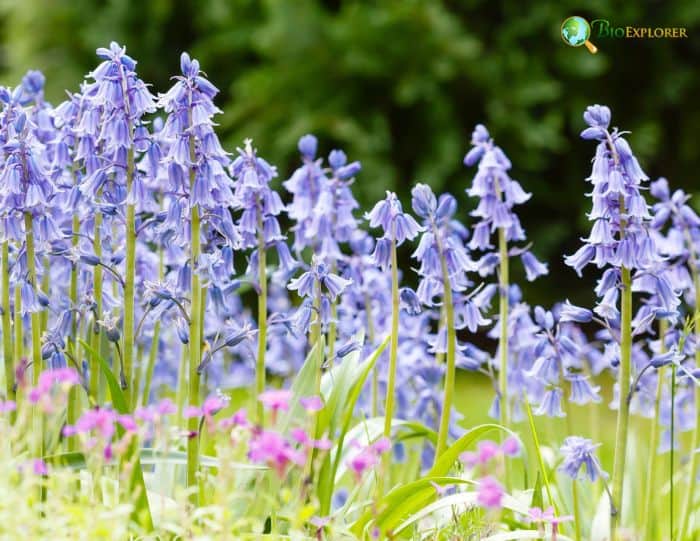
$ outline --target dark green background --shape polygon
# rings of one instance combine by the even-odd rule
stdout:
[[[593,271],[583,284],[562,262],[562,254],[573,252],[588,228],[585,215],[589,202],[584,196],[594,144],[578,139],[583,108],[590,103],[606,103],[613,109],[613,124],[632,131],[630,142],[650,177],[667,176],[673,185],[690,189],[697,184],[700,77],[700,2],[689,0],[626,2],[591,0],[583,3],[555,0],[497,2],[478,0],[432,2],[413,0],[371,2],[214,0],[210,1],[156,0],[99,1],[95,0],[6,0],[0,3],[2,48],[0,57],[1,83],[14,86],[28,68],[42,69],[47,77],[47,95],[56,102],[66,89],[76,89],[84,74],[97,63],[93,50],[114,40],[126,44],[142,76],[157,92],[168,89],[170,76],[178,72],[180,51],[187,50],[198,58],[211,79],[221,90],[221,135],[229,151],[250,135],[261,153],[279,166],[283,177],[297,163],[296,140],[307,131],[319,135],[323,153],[338,145],[365,165],[354,189],[362,204],[371,205],[387,189],[396,189],[406,201],[412,183],[422,180],[458,195],[463,217],[472,204],[463,192],[475,171],[463,168],[462,161],[474,123],[483,122],[514,162],[513,174],[533,196],[520,215],[538,254],[550,263],[552,275],[527,289],[532,301],[549,304],[561,297],[590,302]],[[686,26],[688,40],[597,40],[599,55],[564,45],[558,33],[562,19],[572,14],[609,19],[614,26]]]

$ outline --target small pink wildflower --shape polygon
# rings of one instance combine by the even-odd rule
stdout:
[[[494,478],[490,476],[480,479],[479,486],[477,493],[477,501],[480,506],[489,509],[499,509],[501,506],[504,494],[504,490],[501,484]]]
[[[489,440],[484,440],[478,443],[478,449],[477,454],[479,463],[483,465],[487,463],[494,458],[499,455],[501,451],[500,446],[496,442]]]
[[[0,413],[6,413],[11,412],[16,410],[16,402],[11,400],[4,401],[0,400]]]
[[[305,464],[306,460],[306,455],[304,452],[295,450],[287,440],[280,434],[276,432],[263,430],[256,433],[250,441],[248,455],[251,461],[258,463],[264,463],[274,468],[280,477],[283,477],[287,468],[291,464],[295,464],[301,466]]]
[[[520,454],[521,446],[519,440],[514,436],[510,436],[502,443],[501,448],[502,452],[507,456],[512,457],[516,457]]]
[[[28,395],[30,403],[34,404],[38,404],[43,411],[48,413],[53,411],[54,407],[52,393],[55,383],[65,392],[67,392],[72,386],[80,383],[80,379],[76,370],[69,367],[64,368],[44,370],[40,375],[36,386],[29,390]]]
[[[353,472],[357,480],[360,480],[365,471],[378,465],[380,456],[391,448],[391,443],[388,438],[382,437],[374,443],[364,448],[357,454],[349,459],[348,465]]]
[[[38,458],[33,460],[32,464],[32,468],[35,475],[44,476],[49,474],[49,470],[48,466],[44,460]]]
[[[234,427],[249,428],[251,427],[251,425],[247,418],[247,412],[245,408],[242,408],[237,411],[231,416],[226,418],[219,421],[218,426],[219,430],[225,430],[230,429]]]
[[[280,390],[274,389],[265,391],[259,395],[258,399],[262,402],[265,408],[271,410],[275,413],[279,411],[289,411],[289,402],[292,396],[292,391],[282,389]]]
[[[553,534],[556,534],[558,530],[558,525],[564,522],[571,521],[575,518],[570,515],[560,516],[562,517],[556,517],[554,513],[554,508],[550,506],[544,511],[538,507],[531,508],[528,512],[528,517],[530,522],[544,524],[551,524]]]
[[[476,452],[467,451],[462,453],[459,457],[462,462],[466,468],[471,469],[475,467],[479,462],[479,458]]]
[[[309,413],[314,413],[320,411],[324,406],[323,400],[318,396],[312,396],[310,397],[304,397],[300,399],[300,403],[305,410]]]

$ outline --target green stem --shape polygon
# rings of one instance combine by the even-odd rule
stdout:
[[[391,267],[392,289],[392,317],[389,365],[387,384],[385,408],[385,412],[384,437],[390,437],[393,417],[395,395],[395,383],[397,364],[399,324],[399,285],[396,241],[392,238],[391,245]]]
[[[48,294],[50,290],[50,262],[48,257],[44,258],[43,272],[41,284],[42,291]],[[47,330],[48,324],[49,310],[42,310],[40,313],[40,337]]]
[[[191,275],[191,301],[189,343],[189,406],[199,407],[199,387],[200,379],[198,368],[201,361],[201,331],[202,289],[196,267],[201,253],[200,222],[199,207],[191,206],[191,251],[190,255]],[[191,417],[188,421],[188,430],[190,434],[187,446],[187,487],[193,487],[197,485],[197,477],[199,446],[199,437],[194,434],[198,431],[199,418]],[[190,185],[192,190],[195,182],[195,170],[190,168]],[[194,140],[190,137],[190,153],[194,163]],[[197,500],[197,494],[193,492],[192,500]]]
[[[189,350],[186,346],[182,346],[178,374],[178,383],[176,393],[177,417],[176,427],[183,427],[184,407],[185,401],[187,394],[186,382],[188,373]]]
[[[646,480],[646,488],[642,530],[645,534],[647,539],[653,539],[655,534],[656,526],[654,507],[656,484],[656,469],[658,458],[657,449],[659,445],[659,420],[665,369],[662,366],[657,373],[657,387],[656,391],[654,415],[651,420],[651,429],[649,439],[649,451]],[[659,323],[659,336],[660,348],[659,353],[666,353],[665,340],[665,336],[667,331],[668,325],[667,321],[662,319]]]
[[[125,397],[127,404],[132,405],[133,385],[134,343],[135,284],[135,258],[136,240],[135,217],[135,207],[133,203],[127,203],[126,210],[126,264],[124,295],[124,324],[123,357],[124,373],[126,381]],[[134,149],[129,148],[126,177],[128,195],[132,190],[134,170]]]
[[[572,482],[572,500],[574,518],[575,540],[580,541],[582,540],[581,521],[579,506],[579,502],[577,481],[574,479]]]
[[[453,400],[455,382],[456,336],[456,331],[454,321],[454,308],[452,298],[452,292],[447,263],[445,257],[441,254],[441,266],[443,282],[443,305],[445,312],[445,321],[447,336],[446,370],[444,384],[444,396],[439,426],[438,438],[435,455],[435,461],[436,463],[447,446],[450,418]]]
[[[392,238],[390,250],[391,250],[392,305],[392,316],[389,361],[384,417],[384,436],[390,439],[393,419],[395,396],[395,387],[397,364],[399,329],[399,313],[400,305],[397,248],[395,239]],[[377,479],[377,493],[379,497],[383,494],[385,483],[389,478],[390,473],[391,453],[384,453],[382,460],[382,472]]]
[[[500,291],[499,304],[500,330],[499,348],[500,356],[499,381],[499,394],[500,418],[501,424],[505,427],[509,427],[509,410],[507,378],[508,350],[508,321],[509,301],[508,297],[509,281],[509,264],[506,234],[505,229],[499,228],[498,232],[499,242],[500,265],[499,272],[499,287]]]
[[[10,274],[9,261],[9,244],[6,239],[2,244],[2,259],[0,272],[2,272],[2,322],[3,344],[3,354],[5,381],[6,392],[5,393],[7,400],[15,400],[14,386],[15,380],[15,371],[12,348],[11,312],[10,307],[10,285],[9,278]]]
[[[582,541],[580,510],[579,508],[578,487],[576,479],[572,479],[572,502],[574,521],[573,527],[576,541]],[[570,401],[565,400],[564,403],[566,418],[567,433],[573,435],[574,431],[572,413],[572,405]],[[564,380],[564,370],[562,365],[560,371],[560,377]]]
[[[499,401],[500,421],[502,426],[510,429],[510,405],[508,395],[508,365],[509,355],[508,332],[509,306],[509,260],[506,233],[505,228],[498,228],[499,255],[499,311],[500,325],[499,348],[500,357],[499,368]],[[506,460],[504,464],[504,477],[506,489],[511,490],[511,470],[510,463]],[[533,439],[536,435],[533,431]]]
[[[31,312],[32,362],[33,385],[37,385],[42,366],[41,347],[41,316],[40,312]],[[28,279],[33,288],[38,289],[33,231],[33,218],[31,212],[24,212],[26,248],[26,254],[28,270]],[[36,442],[37,446],[35,450],[36,456],[43,456],[43,426],[41,413],[35,408],[33,419],[33,429],[35,433]]]
[[[670,436],[671,444],[670,449],[669,472],[670,491],[669,496],[669,540],[673,539],[675,510],[674,501],[674,484],[675,456],[675,407],[676,385],[676,369],[671,369],[671,403],[670,426]]]
[[[555,513],[558,514],[556,503],[552,496],[550,485],[541,450],[539,440],[531,407],[527,396],[525,392],[523,392],[523,400],[525,404],[530,430],[532,436],[535,449],[535,453],[537,458],[545,489],[550,505],[555,509]]]
[[[21,363],[23,359],[24,350],[23,331],[23,321],[21,313],[21,308],[22,304],[21,297],[21,289],[19,285],[15,285],[14,292],[14,341],[13,345],[14,349],[13,354],[14,359]]]
[[[94,352],[95,351],[101,353],[101,329],[97,321],[102,315],[103,268],[98,265],[93,268],[93,294],[95,305],[95,316],[92,323],[91,335],[89,341]],[[93,354],[90,358],[90,379],[89,386],[91,396],[98,398],[100,375],[100,370],[98,360]],[[93,248],[96,257],[101,258],[102,253],[101,240],[102,213],[96,212],[94,219]],[[115,369],[115,376],[118,376]]]
[[[618,382],[619,388],[619,401],[614,459],[612,490],[614,502],[617,512],[611,518],[611,537],[614,541],[616,529],[619,524],[623,510],[623,492],[625,465],[628,439],[629,405],[628,395],[630,391],[631,357],[632,336],[631,329],[632,305],[632,282],[630,269],[622,266],[621,273],[622,286],[620,339],[620,362]]]
[[[149,399],[153,375],[158,353],[161,324],[160,320],[157,320],[154,325],[153,333],[146,369],[143,392],[142,391],[141,405],[147,405]],[[164,275],[164,260],[163,251],[161,248],[159,255],[159,279],[162,280]]]
[[[694,385],[694,397],[696,413],[696,420],[692,435],[692,440],[690,450],[690,457],[688,473],[688,485],[682,506],[682,510],[679,534],[678,539],[682,541],[686,538],[686,532],[688,532],[689,520],[693,510],[693,501],[695,496],[697,481],[698,457],[698,448],[700,448],[700,386]],[[700,276],[696,270],[694,276],[695,300],[694,323],[694,330],[696,337],[696,341],[700,339]],[[696,344],[695,355],[695,363],[696,367],[700,367],[700,348]]]
[[[72,264],[69,289],[70,305],[72,311],[70,336],[68,338],[68,349],[71,353],[74,359],[78,360],[80,355],[79,352],[78,335],[77,331],[78,316],[76,311],[78,304],[78,261]],[[66,420],[69,425],[74,425],[78,418],[79,414],[79,404],[78,389],[74,386],[69,392],[67,408],[67,418]],[[77,247],[79,239],[77,234],[79,231],[79,217],[74,213],[72,220],[72,245],[74,249]],[[77,450],[77,443],[76,438],[67,438],[67,446],[69,452]],[[98,398],[93,395],[93,398]]]
[[[368,292],[365,292],[364,296],[367,327],[367,336],[369,344],[374,346],[375,340],[375,332],[372,314],[371,298]],[[375,364],[372,374],[371,394],[372,400],[371,409],[372,407],[372,416],[377,418],[379,410],[379,373]]]
[[[259,283],[258,306],[258,341],[256,375],[256,391],[254,399],[257,406],[257,416],[258,424],[262,426],[264,419],[264,408],[262,402],[257,398],[265,391],[266,381],[266,371],[265,358],[267,342],[266,343],[267,320],[267,265],[266,250],[263,231],[262,209],[259,207],[258,218],[258,279]]]
[[[331,368],[334,360],[335,350],[335,346],[337,334],[337,327],[336,323],[337,315],[337,305],[335,299],[331,303],[331,322],[329,323],[328,334],[328,357],[329,369]]]

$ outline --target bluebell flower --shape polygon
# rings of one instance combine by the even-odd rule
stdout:
[[[413,240],[423,229],[415,220],[411,215],[404,212],[402,206],[395,193],[387,191],[386,198],[378,202],[366,216],[369,221],[369,225],[373,228],[381,227],[384,233],[383,238],[394,241],[398,247],[406,240]]]
[[[565,439],[560,451],[564,458],[559,470],[575,480],[580,478],[581,467],[585,467],[585,474],[591,482],[595,482],[599,477],[607,478],[594,452],[601,444],[594,444],[591,440],[576,436],[570,436]]]

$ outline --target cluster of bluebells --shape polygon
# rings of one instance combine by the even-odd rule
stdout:
[[[500,262],[500,255],[494,251],[493,234],[500,229],[504,232],[506,242],[521,242],[526,240],[525,232],[513,207],[523,204],[532,196],[523,190],[519,182],[511,178],[508,173],[512,166],[510,161],[501,148],[494,144],[487,129],[480,124],[475,127],[472,136],[472,148],[464,157],[464,164],[469,167],[478,163],[478,168],[467,194],[479,200],[477,207],[471,214],[479,220],[473,227],[473,234],[469,242],[470,249],[484,252],[478,263],[478,269],[481,276],[492,275]],[[520,255],[529,282],[547,273],[547,265],[542,263],[527,249],[514,249],[512,255]]]
[[[562,417],[568,404],[584,405],[602,401],[594,376],[620,365],[622,277],[631,272],[631,290],[642,300],[632,318],[632,343],[631,394],[618,387],[611,407],[627,396],[633,411],[681,432],[696,427],[697,334],[680,327],[684,315],[698,309],[700,221],[682,190],[672,192],[665,178],[649,184],[653,207],[644,199],[647,179],[622,132],[610,126],[610,109],[598,105],[587,108],[582,138],[598,141],[590,180],[592,229],[579,250],[565,260],[579,274],[591,263],[602,271],[591,310],[565,302],[548,309],[528,305],[519,286],[508,281],[509,258],[520,258],[528,282],[549,271],[532,252],[515,209],[531,197],[509,173],[513,165],[482,125],[476,125],[464,165],[478,167],[466,194],[476,199],[473,227],[461,222],[454,195],[437,195],[423,182],[411,190],[411,210],[391,191],[362,216],[351,187],[363,168],[338,148],[320,158],[318,139],[309,133],[298,141],[302,164],[281,184],[286,194],[276,191],[278,172],[247,139],[232,155],[222,147],[215,130],[217,88],[205,78],[197,60],[184,53],[172,88],[156,97],[136,73],[136,63],[120,44],[96,50],[100,62],[78,89],[55,108],[43,99],[44,76],[30,71],[16,88],[0,88],[0,237],[7,291],[3,291],[2,315],[12,319],[2,330],[23,341],[5,357],[16,377],[0,404],[2,413],[13,413],[18,405],[9,394],[26,393],[28,403],[48,415],[67,405],[67,390],[80,385],[96,396],[62,429],[62,437],[81,441],[86,450],[98,449],[106,462],[123,452],[134,438],[152,439],[167,433],[171,417],[200,419],[200,429],[229,436],[251,462],[269,467],[284,479],[292,472],[306,473],[311,460],[331,450],[333,434],[316,434],[312,425],[325,406],[323,395],[300,399],[307,416],[284,433],[273,426],[291,409],[288,379],[298,373],[310,349],[309,333],[325,334],[330,359],[323,367],[372,352],[392,330],[392,286],[401,282],[397,345],[396,416],[437,427],[443,408],[444,355],[450,351],[446,300],[451,299],[457,366],[496,377],[493,370],[506,370],[510,419],[521,420],[526,399],[536,415]],[[210,394],[201,405],[184,407],[159,398],[164,387],[177,389],[182,400],[190,332],[193,276],[200,278],[204,297],[201,363],[196,368]],[[520,453],[519,441],[509,437],[501,445],[486,440],[460,458],[479,481],[478,502],[483,508],[500,509],[505,490],[495,477],[501,464]],[[251,423],[243,409],[226,417],[226,390],[251,383],[254,373],[253,339],[264,337],[265,369],[286,379],[280,389],[269,389],[258,397],[272,426]],[[358,484],[390,451],[398,461],[404,460],[405,446],[385,438],[367,443],[354,443],[344,466]],[[605,477],[590,440],[571,435],[562,446],[561,472],[577,480],[584,470],[590,481]],[[94,357],[81,349],[83,343],[95,347],[135,398],[127,415],[105,404]],[[384,352],[358,402],[359,417],[382,416],[389,354]],[[123,369],[127,270],[135,273],[135,377],[127,381]],[[397,268],[397,248],[416,261],[417,287]],[[562,520],[548,510],[532,509],[529,520],[555,528]],[[267,304],[257,316],[245,305],[252,292],[268,291]],[[136,239],[134,269],[126,269],[128,226],[133,220]],[[24,328],[36,313],[42,314],[39,348]],[[679,382],[671,398],[661,368],[671,365]],[[482,350],[472,338],[480,333],[500,343],[494,352]],[[459,436],[458,413],[450,412],[450,436]],[[434,459],[430,445],[422,446],[424,470]],[[500,388],[490,412],[498,418],[503,405]],[[16,351],[31,351],[41,359],[9,358]],[[200,239],[190,238],[195,215],[200,222]],[[196,261],[190,257],[194,239],[202,249]],[[674,444],[667,429],[661,444],[663,450]],[[41,461],[33,469],[44,476],[49,470]],[[503,302],[498,316],[492,306],[496,296]],[[181,439],[200,437],[200,433],[178,433]]]
[[[590,234],[576,253],[566,258],[566,262],[580,274],[585,265],[594,264],[605,271],[595,292],[600,300],[595,310],[601,317],[613,322],[620,318],[617,303],[620,285],[620,269],[624,268],[635,271],[634,282],[646,276],[645,284],[637,287],[650,288],[659,304],[656,308],[662,318],[676,311],[680,302],[667,275],[656,272],[664,260],[649,231],[651,218],[648,205],[641,192],[644,183],[648,178],[641,168],[622,132],[609,129],[611,115],[608,107],[595,105],[588,108],[583,117],[589,126],[581,134],[583,138],[598,141],[591,174],[588,178],[592,185],[592,209],[588,216],[593,223]]]

